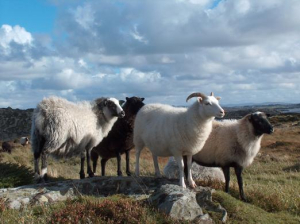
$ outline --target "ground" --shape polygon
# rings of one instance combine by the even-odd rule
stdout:
[[[213,197],[214,202],[222,204],[228,211],[228,223],[300,223],[300,115],[280,115],[269,118],[275,129],[274,134],[264,136],[260,153],[255,159],[253,164],[244,171],[245,193],[249,202],[245,203],[239,200],[237,183],[233,170],[231,176],[230,195],[223,192],[223,184],[215,182],[197,182],[199,184],[213,187],[217,190]],[[13,211],[6,208],[2,200],[0,198],[0,223],[13,223],[17,221],[21,223],[58,223],[74,223],[80,221],[85,222],[98,219],[108,223],[112,220],[116,222],[151,223],[173,223],[174,221],[157,212],[147,205],[119,195],[104,199],[89,197],[84,197],[74,201],[47,206],[40,206]],[[33,183],[33,160],[30,146],[16,146],[12,154],[0,153],[0,188],[18,186]],[[51,181],[79,178],[79,158],[57,161],[51,158],[49,162],[49,173],[52,177]],[[154,175],[154,171],[151,153],[145,149],[141,154],[141,161],[140,165],[141,175],[149,176]],[[106,174],[116,176],[116,158],[108,161]],[[131,153],[131,170],[134,171],[135,158],[134,149]],[[161,171],[169,158],[159,158]],[[217,214],[210,214],[218,224],[220,218]],[[125,158],[122,158],[122,170],[125,175]],[[148,220],[143,219],[145,214],[149,216]],[[100,163],[96,174],[100,174]],[[140,210],[133,209],[138,207]]]

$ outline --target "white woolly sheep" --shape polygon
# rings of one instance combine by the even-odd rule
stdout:
[[[20,142],[21,145],[24,146],[28,144],[29,144],[29,140],[28,137],[21,137],[19,142]]]
[[[139,159],[141,150],[145,147],[149,148],[152,153],[156,176],[161,176],[160,173],[157,158],[159,156],[165,157],[174,156],[178,164],[180,175],[179,185],[185,188],[183,169],[183,161],[182,156],[187,156],[188,160],[188,180],[191,187],[196,187],[195,183],[192,178],[190,169],[193,155],[200,151],[211,131],[212,127],[212,122],[215,116],[220,117],[224,116],[224,111],[220,106],[218,101],[220,97],[214,97],[212,92],[210,97],[200,93],[194,93],[187,97],[186,101],[193,97],[198,97],[198,100],[188,108],[179,108],[161,104],[149,104],[144,106],[138,113],[135,121],[134,130],[134,143],[136,151],[136,176],[139,176]]]
[[[84,169],[85,151],[87,158],[87,171],[90,177],[94,176],[94,175],[91,169],[90,156],[90,152],[93,147],[99,144],[112,128],[113,124],[117,121],[117,117],[124,117],[125,113],[119,104],[118,100],[114,98],[100,98],[90,102],[85,102],[73,103],[58,97],[50,97],[42,100],[34,111],[33,116],[31,134],[32,148],[34,155],[35,174],[39,181],[45,181],[47,178],[47,156],[50,154],[58,158],[65,157],[67,158],[76,155],[81,154],[81,160],[80,179],[85,177]],[[38,166],[40,155],[42,158],[42,170],[40,175],[39,164]]]
[[[264,133],[271,134],[273,131],[273,127],[269,122],[266,115],[261,112],[254,112],[256,113],[249,114],[239,120],[235,120],[213,121],[213,129],[202,150],[193,156],[193,161],[202,166],[217,167],[221,167],[225,177],[225,191],[229,192],[230,171],[230,167],[234,167],[238,182],[241,199],[246,201],[243,189],[242,173],[243,169],[251,164],[260,149],[262,137]]]

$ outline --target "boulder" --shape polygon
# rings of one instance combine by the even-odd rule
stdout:
[[[192,167],[192,176],[195,181],[198,180],[207,181],[214,180],[219,181],[225,183],[225,180],[223,172],[220,168],[211,167],[207,167],[201,166],[193,162]],[[174,158],[175,157],[170,157],[168,162],[164,168],[164,175],[168,178],[178,178],[179,176],[179,171],[178,166]]]
[[[161,211],[167,214],[176,219],[190,220],[194,220],[198,216],[204,215],[201,208],[198,204],[196,198],[196,193],[193,191],[182,187],[177,185],[167,184],[156,190],[149,198],[149,202],[159,209]]]

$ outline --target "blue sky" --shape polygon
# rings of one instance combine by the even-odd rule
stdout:
[[[45,97],[52,95],[60,96],[72,101],[89,100],[102,96],[110,96],[123,99],[127,96],[138,96],[146,98],[146,103],[156,102],[177,105],[185,105],[185,98],[192,92],[202,92],[208,94],[212,91],[222,97],[221,105],[272,102],[300,103],[300,93],[300,14],[300,0],[290,0],[288,4],[282,0],[167,0],[163,1],[143,0],[122,0],[117,1],[103,0],[60,0],[0,0],[0,107],[27,108],[35,107],[37,103]]]
[[[49,2],[41,0],[0,0],[0,24],[9,24],[13,26],[18,25],[22,27],[25,27],[27,31],[35,33],[49,33],[53,32],[54,27],[54,23],[57,12],[57,8]]]

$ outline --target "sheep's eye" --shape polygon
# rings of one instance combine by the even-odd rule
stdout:
[[[206,105],[212,105],[208,102],[206,103],[204,104]]]

